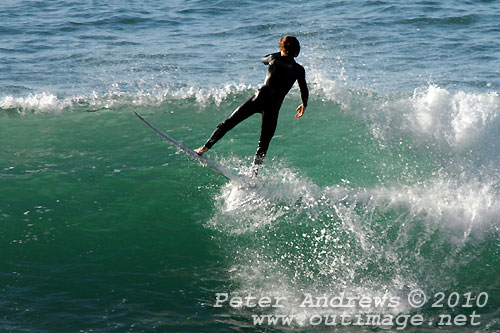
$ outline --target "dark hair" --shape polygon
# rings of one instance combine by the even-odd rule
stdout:
[[[300,44],[296,37],[294,36],[288,35],[282,38],[281,37],[279,44],[280,50],[285,52],[288,56],[292,56],[297,57],[300,52]]]

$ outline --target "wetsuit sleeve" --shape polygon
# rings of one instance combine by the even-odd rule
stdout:
[[[272,53],[267,55],[261,59],[261,62],[266,65],[270,65],[269,64],[275,57],[277,53]]]
[[[300,65],[299,74],[299,75],[297,79],[299,86],[301,94],[301,97],[303,105],[307,107],[308,100],[309,96],[309,92],[305,77],[305,72],[304,68]]]

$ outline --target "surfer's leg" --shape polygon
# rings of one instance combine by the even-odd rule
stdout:
[[[257,174],[259,168],[262,164],[266,154],[269,147],[270,142],[274,135],[277,125],[279,110],[280,105],[273,109],[264,111],[262,115],[262,121],[260,139],[258,145],[257,151],[253,161],[254,169],[254,173]]]
[[[248,100],[234,111],[227,119],[219,124],[216,129],[208,140],[203,147],[201,147],[193,151],[201,155],[207,151],[219,140],[229,131],[235,127],[235,126],[255,113],[260,111],[260,104],[256,98],[256,96],[254,96]]]

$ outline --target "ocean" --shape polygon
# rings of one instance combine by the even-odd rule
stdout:
[[[134,1],[6,0],[0,6],[0,332],[500,332],[500,25],[500,2],[492,0],[448,1],[206,0]],[[278,40],[286,34],[296,35],[303,47],[297,61],[305,67],[310,93],[309,105],[302,119],[294,118],[301,94],[295,85],[281,108],[278,128],[259,176],[248,186],[235,184],[184,154],[146,127],[131,111],[138,112],[160,129],[192,148],[202,146],[216,126],[260,87],[267,71],[260,58],[278,50]],[[260,133],[259,114],[238,125],[204,156],[240,174],[248,174]]]

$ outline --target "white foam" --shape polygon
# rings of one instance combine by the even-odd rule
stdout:
[[[337,77],[332,79],[324,69],[311,66],[307,68],[309,85],[313,96],[322,100],[337,103],[341,106],[343,111],[366,121],[380,138],[387,140],[397,139],[410,136],[414,137],[416,142],[430,141],[446,148],[457,150],[465,150],[485,143],[490,144],[498,138],[498,130],[500,110],[500,98],[497,92],[489,91],[483,93],[462,91],[452,92],[431,83],[427,87],[415,89],[413,94],[397,94],[381,95],[368,90],[349,87],[349,80],[345,73],[342,60],[338,59],[338,69]],[[500,152],[500,145],[494,150]]]
[[[59,97],[54,94],[46,92],[35,93],[24,97],[5,96],[0,101],[0,109],[17,109],[20,114],[35,113],[35,114],[52,113],[60,113],[67,109],[69,110],[80,109],[89,110],[93,111],[123,106],[158,106],[170,100],[191,100],[203,107],[210,103],[213,103],[218,106],[225,100],[231,96],[246,91],[256,89],[252,85],[229,83],[222,86],[209,88],[189,87],[174,88],[170,87],[157,87],[149,91],[140,91],[129,93],[121,91],[117,85],[112,85],[109,91],[104,93],[99,93],[94,91],[86,95],[85,94],[65,97]]]
[[[425,219],[427,226],[444,231],[454,243],[465,244],[471,236],[482,236],[484,230],[499,224],[500,208],[496,203],[500,200],[497,181],[471,178],[463,176],[459,179],[448,179],[444,177],[439,177],[419,185],[407,186],[385,190],[379,190],[378,197],[386,197],[394,204],[401,204],[408,208],[410,220],[419,216]]]
[[[36,114],[37,113],[60,112],[65,108],[71,105],[71,100],[63,100],[59,99],[56,95],[49,93],[41,92],[43,93],[31,94],[26,97],[18,97],[6,96],[0,100],[0,109],[18,109],[21,114],[34,110]]]
[[[253,89],[256,89],[251,85],[230,83],[219,87],[204,88],[194,87],[185,87],[178,89],[174,89],[168,88],[162,91],[158,95],[158,99],[163,102],[167,99],[173,98],[176,99],[194,99],[198,104],[205,105],[213,101],[218,106],[230,95]]]
[[[433,137],[439,141],[444,141],[452,148],[468,147],[485,135],[493,122],[497,121],[500,111],[500,99],[497,93],[492,92],[482,94],[468,93],[461,91],[453,93],[434,85],[430,85],[426,90],[422,92],[416,91],[411,100],[411,107],[407,120],[410,128],[417,132]]]
[[[224,187],[216,200],[217,211],[209,223],[210,227],[224,234],[224,246],[228,247],[233,265],[231,276],[238,288],[234,292],[243,295],[287,297],[283,308],[271,309],[272,313],[296,316],[297,326],[309,326],[308,318],[315,315],[370,313],[397,314],[411,311],[405,300],[409,291],[418,288],[446,288],[454,277],[449,275],[449,268],[454,268],[460,260],[474,260],[460,255],[465,245],[479,241],[495,229],[498,233],[500,210],[496,204],[500,198],[499,187],[495,177],[471,177],[464,174],[455,178],[444,173],[435,175],[432,179],[416,184],[366,188],[352,188],[348,183],[322,188],[285,166],[283,161],[278,164],[274,162],[266,165],[266,172],[258,176],[263,180],[254,188],[246,189],[230,186]],[[338,296],[341,292],[368,297],[402,297],[397,307],[342,308],[338,309],[301,307],[305,292],[320,297]],[[427,253],[431,245],[438,259]]]
[[[278,167],[280,172],[270,175],[264,170],[260,172],[259,179],[248,187],[242,187],[232,184],[225,186],[217,199],[219,209],[223,214],[218,216],[216,220],[209,221],[209,225],[216,228],[221,227],[227,231],[238,234],[252,232],[265,226],[271,224],[289,211],[294,204],[300,199],[301,203],[306,206],[317,204],[319,187],[318,187],[308,180],[299,178],[297,173],[288,168],[282,167]],[[240,164],[239,169],[244,173],[249,174],[251,170],[241,166],[241,162],[232,162]],[[224,222],[221,224],[218,218],[224,217]],[[271,169],[276,172],[276,167]]]

